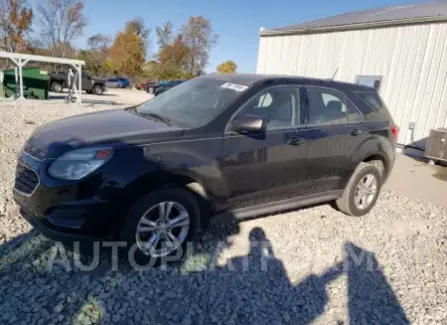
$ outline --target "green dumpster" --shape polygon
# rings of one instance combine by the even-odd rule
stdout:
[[[24,67],[22,70],[23,76],[23,93],[25,98],[42,99],[48,99],[48,89],[49,79],[48,74],[42,71],[38,68],[34,68],[32,67],[28,68]],[[4,70],[4,74],[3,89],[6,97],[14,96],[17,92],[18,95],[20,90],[20,86],[18,83],[16,91],[16,84],[15,69],[11,69],[9,70]],[[18,78],[18,68],[17,70],[17,80]]]

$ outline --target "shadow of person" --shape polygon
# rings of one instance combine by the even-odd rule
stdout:
[[[263,229],[258,227],[251,230],[249,237],[249,254],[230,259],[222,266],[215,269],[210,275],[212,282],[221,284],[217,290],[220,298],[209,297],[211,302],[215,299],[234,302],[230,323],[241,324],[263,324],[267,318],[275,324],[309,324],[324,312],[328,297],[326,291],[326,285],[343,273],[342,263],[336,265],[320,275],[311,275],[295,286],[291,282],[288,276],[283,262],[276,257]],[[218,317],[213,315],[217,312],[214,308],[211,312],[211,317]]]
[[[239,223],[233,219],[221,224],[215,220],[211,224],[207,235],[198,240],[199,249],[186,261],[163,268],[155,268],[144,271],[133,270],[128,266],[121,265],[117,271],[111,271],[107,259],[101,263],[98,270],[87,272],[74,268],[68,273],[59,263],[48,269],[51,242],[36,234],[23,235],[0,246],[1,265],[0,272],[0,314],[3,320],[32,323],[36,312],[45,323],[56,319],[60,324],[142,324],[146,323],[155,324],[284,324],[310,324],[323,314],[328,301],[327,285],[342,275],[346,275],[348,282],[348,307],[350,324],[409,324],[395,294],[380,269],[374,255],[352,244],[345,244],[345,260],[318,274],[310,274],[295,285],[291,282],[284,264],[275,254],[271,243],[263,229],[257,227],[250,230],[248,254],[227,259],[228,252],[238,252],[239,248],[232,239],[234,235],[240,233]],[[217,256],[218,264],[206,264],[213,256]],[[223,249],[216,249],[224,242]]]
[[[398,298],[385,277],[374,254],[363,249],[351,243],[345,243],[345,263],[344,268],[347,274],[348,280],[348,308],[351,325],[362,324],[388,324],[399,325],[410,324],[403,309],[398,300]]]

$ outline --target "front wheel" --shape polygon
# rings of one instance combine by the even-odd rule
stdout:
[[[200,208],[195,198],[188,190],[182,189],[161,189],[153,192],[139,199],[131,209],[125,220],[125,224],[120,233],[120,239],[127,243],[127,248],[129,259],[133,259],[139,265],[157,264],[164,259],[168,262],[172,262],[179,261],[186,253],[187,243],[192,241],[200,226]]]
[[[357,168],[351,178],[346,188],[345,189],[342,197],[336,201],[336,205],[339,210],[347,215],[356,216],[362,216],[366,214],[374,207],[379,195],[382,183],[381,171],[374,165],[362,162]]]

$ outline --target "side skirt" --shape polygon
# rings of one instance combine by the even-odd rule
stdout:
[[[227,215],[232,215],[237,219],[241,219],[250,218],[262,215],[275,213],[286,210],[294,209],[298,208],[331,201],[340,198],[343,194],[343,190],[338,190],[306,196],[289,199],[271,203],[264,204],[228,211],[223,211],[217,214],[218,216]]]

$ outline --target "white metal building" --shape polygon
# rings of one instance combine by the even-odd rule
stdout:
[[[288,27],[266,30],[261,28],[257,69],[258,73],[294,75],[321,78],[333,78],[340,81],[355,82],[377,87],[401,131],[398,140],[399,144],[423,148],[431,128],[447,127],[447,1],[440,1],[353,12]]]

